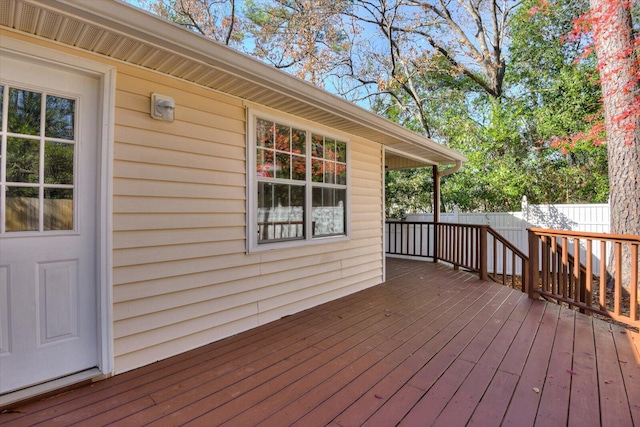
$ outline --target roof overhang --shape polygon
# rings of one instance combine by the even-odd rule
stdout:
[[[0,0],[0,26],[137,66],[143,67],[334,128],[338,130],[380,143],[390,148],[387,159],[403,158],[416,166],[455,164],[467,160],[463,155],[297,78],[278,70],[251,57],[118,0]]]

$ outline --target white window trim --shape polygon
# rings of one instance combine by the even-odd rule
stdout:
[[[246,217],[247,231],[246,243],[247,247],[247,253],[252,253],[338,242],[350,240],[352,216],[351,209],[351,142],[349,138],[319,127],[291,120],[285,117],[272,114],[259,110],[247,108],[246,121],[247,133],[247,165],[246,169],[247,177],[247,213]],[[344,235],[312,237],[312,216],[311,201],[313,183],[307,178],[305,199],[308,206],[305,206],[305,239],[268,242],[259,244],[257,237],[258,232],[257,217],[258,208],[257,193],[258,180],[256,174],[256,128],[255,124],[256,118],[265,119],[306,131],[308,135],[307,144],[311,141],[310,137],[312,133],[339,140],[346,143],[346,153],[347,175],[345,217],[346,215],[345,231]],[[308,163],[312,152],[307,145],[306,155]]]

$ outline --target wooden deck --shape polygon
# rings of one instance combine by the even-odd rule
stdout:
[[[381,285],[166,360],[0,414],[2,427],[29,425],[146,425],[163,426],[174,425],[357,426],[496,425],[587,426],[640,426],[640,364],[626,332],[618,327],[545,302],[529,300],[524,294],[493,283],[479,281],[476,276],[431,263],[390,259],[387,265],[388,281]]]

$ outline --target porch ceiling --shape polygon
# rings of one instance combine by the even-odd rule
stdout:
[[[416,168],[431,166],[435,165],[435,163],[426,162],[419,158],[409,156],[403,153],[399,153],[388,149],[385,154],[385,170],[396,170]]]
[[[0,0],[0,26],[131,64],[146,68],[263,105],[392,147],[425,165],[450,164],[466,160],[464,156],[429,139],[408,130],[360,107],[245,55],[118,0]]]

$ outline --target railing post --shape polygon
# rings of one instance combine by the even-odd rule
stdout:
[[[488,225],[481,225],[480,228],[480,280],[488,280]]]
[[[528,231],[529,259],[529,273],[525,280],[525,291],[529,296],[529,298],[533,298],[534,290],[534,286],[539,283],[539,239],[537,235],[529,229]]]
[[[432,166],[433,186],[433,207],[434,237],[434,257],[433,259],[434,263],[437,263],[439,259],[439,250],[440,240],[438,223],[440,222],[440,176],[438,172],[438,165]]]

